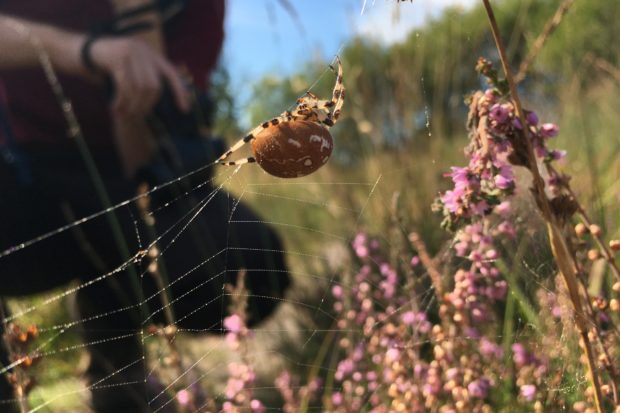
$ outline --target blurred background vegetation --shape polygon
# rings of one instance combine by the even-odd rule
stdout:
[[[461,149],[466,143],[464,126],[467,108],[463,101],[467,94],[483,85],[473,69],[477,59],[481,55],[498,61],[484,11],[480,5],[469,9],[453,8],[410,33],[404,42],[388,46],[358,36],[342,49],[347,99],[341,120],[332,130],[336,141],[334,155],[327,166],[316,174],[303,179],[308,182],[373,182],[382,174],[382,184],[377,187],[387,196],[396,190],[401,193],[402,211],[411,227],[424,232],[435,251],[446,237],[437,227],[438,217],[430,216],[430,204],[438,191],[447,188],[448,181],[442,177],[449,166],[463,163]],[[569,156],[565,166],[567,174],[573,175],[573,184],[596,219],[611,231],[618,231],[618,181],[620,166],[617,107],[619,98],[620,74],[620,3],[602,0],[582,1],[577,0],[544,46],[519,88],[527,108],[537,111],[542,122],[554,122],[560,124],[561,134],[555,145],[568,150]],[[267,76],[253,86],[253,95],[248,109],[252,124],[257,124],[291,106],[316,80],[321,80],[311,91],[323,97],[330,96],[333,80],[325,61],[309,61],[305,67],[289,77]],[[505,0],[497,3],[496,12],[511,61],[515,70],[562,1],[558,0]],[[379,208],[366,213],[363,223],[381,233],[381,227],[387,218],[375,214],[389,213],[389,209]],[[318,200],[329,201],[344,197],[344,204],[354,202],[355,195],[347,191],[326,192],[324,187],[316,195]],[[277,205],[262,199],[255,205],[272,216]],[[286,221],[304,220],[302,211],[295,211]],[[349,222],[342,222],[346,234],[354,232]],[[274,182],[274,178],[259,173],[257,179]],[[290,191],[292,186],[279,179],[283,190]],[[231,117],[227,117],[224,124],[229,132]],[[354,188],[363,192],[367,196],[367,187]],[[231,142],[242,132],[237,126],[239,134],[229,137]],[[415,2],[399,6],[415,7]],[[228,101],[235,99],[227,94]]]
[[[309,259],[295,252],[313,253],[330,256],[344,248],[359,229],[368,231],[395,248],[411,230],[419,232],[433,255],[439,253],[452,236],[439,228],[441,217],[432,215],[430,206],[439,191],[447,189],[450,182],[443,176],[450,166],[464,164],[462,149],[466,144],[465,125],[467,109],[463,101],[467,94],[482,86],[473,68],[479,56],[498,59],[481,4],[469,9],[453,8],[410,33],[404,41],[387,46],[360,36],[347,43],[341,53],[347,97],[341,121],[332,129],[336,146],[332,160],[315,175],[289,182],[263,174],[256,166],[245,166],[226,187],[259,210],[265,220],[280,225],[299,288],[294,292],[289,307],[282,310],[303,319],[296,301],[328,309],[323,289],[337,272],[345,270],[343,255],[325,262]],[[537,58],[520,87],[527,108],[537,111],[542,121],[560,124],[556,147],[569,150],[564,170],[573,177],[572,185],[594,219],[602,225],[609,238],[620,238],[620,115],[620,2],[605,0],[576,0]],[[248,113],[253,125],[282,112],[319,79],[312,91],[320,97],[330,96],[334,81],[325,61],[311,60],[289,77],[267,76],[253,86]],[[562,0],[506,0],[493,2],[515,71]],[[522,223],[531,240],[529,247],[522,245],[509,264],[514,279],[523,286],[534,276],[537,284],[553,283],[550,258],[537,220],[531,215]],[[220,104],[216,130],[231,142],[239,138],[247,125],[240,125],[236,104],[225,68],[214,77],[214,92]],[[61,376],[67,377],[76,364],[75,351],[49,358],[37,379],[46,385],[32,395],[43,399]],[[68,315],[62,307],[49,314],[35,316],[49,324],[59,324]],[[311,361],[315,354],[309,345],[297,363],[303,366],[305,357]],[[524,194],[523,215],[534,213]],[[534,287],[525,293],[535,307]],[[301,321],[317,329],[315,319]],[[65,346],[78,343],[77,337],[69,338]],[[417,7],[415,1],[399,7]],[[315,345],[322,343],[318,334]]]
[[[347,98],[340,122],[332,129],[335,141],[334,155],[328,164],[312,176],[296,180],[294,184],[243,168],[239,174],[242,185],[229,185],[230,191],[241,193],[269,220],[295,226],[281,229],[290,251],[310,251],[329,256],[335,244],[326,236],[298,229],[311,228],[350,240],[361,229],[382,240],[402,267],[408,265],[402,257],[411,251],[405,235],[418,231],[432,255],[443,257],[452,235],[439,228],[441,217],[433,215],[430,206],[438,193],[451,185],[444,175],[451,165],[466,164],[462,148],[467,144],[465,96],[483,86],[473,67],[480,56],[499,62],[482,4],[469,9],[453,8],[410,33],[404,41],[388,46],[361,36],[346,44],[341,53]],[[620,237],[620,118],[617,114],[620,97],[620,2],[576,0],[555,32],[547,40],[519,88],[525,107],[537,112],[542,122],[558,123],[561,133],[552,146],[569,151],[561,168],[572,177],[572,185],[589,214],[606,231],[606,240]],[[541,291],[556,289],[555,272],[544,229],[527,191],[530,176],[523,170],[518,198],[520,241],[504,245],[505,266],[511,290],[519,297],[499,329],[507,349],[516,337],[529,337],[544,347],[542,336],[556,334],[544,315],[549,312],[539,300]],[[249,112],[253,125],[282,112],[319,79],[312,91],[323,98],[329,96],[334,83],[326,61],[311,60],[291,77],[267,76],[254,85]],[[502,34],[515,72],[563,0],[507,0],[494,2]],[[557,366],[568,401],[585,391],[583,371],[577,362]],[[291,254],[294,271],[322,275],[326,287],[334,275],[348,272],[347,263],[332,269]],[[301,287],[301,301],[309,301],[317,279],[301,276],[295,279]],[[578,348],[572,332],[567,331],[556,338],[578,358]],[[601,290],[611,278],[594,265],[590,277],[598,279],[590,284]],[[316,353],[307,348],[297,359],[313,364]],[[289,199],[315,201],[318,207],[303,205]],[[345,187],[330,184],[341,182],[368,184]],[[320,288],[315,303],[326,297]],[[446,277],[450,277],[450,268],[444,268]],[[406,2],[399,7],[416,7]]]

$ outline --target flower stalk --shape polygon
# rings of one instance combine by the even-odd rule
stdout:
[[[524,145],[527,153],[528,168],[533,175],[533,195],[546,223],[552,253],[559,269],[566,283],[575,315],[576,325],[587,361],[587,368],[594,391],[594,401],[598,413],[603,413],[601,382],[596,368],[594,352],[588,333],[593,322],[583,311],[584,306],[582,294],[580,292],[574,255],[571,252],[564,234],[566,221],[553,210],[551,203],[545,192],[545,184],[539,169],[528,127],[522,127]],[[517,117],[522,125],[527,125],[526,119],[513,76],[507,60],[499,29],[489,0],[483,0],[484,5],[509,88],[511,97],[514,103]],[[572,196],[569,201],[576,202]]]

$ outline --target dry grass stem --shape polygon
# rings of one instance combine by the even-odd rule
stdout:
[[[417,232],[413,232],[408,236],[411,243],[416,250],[422,264],[428,272],[434,287],[437,296],[440,301],[443,295],[442,276],[436,266],[434,259],[430,257],[425,244]]]
[[[579,287],[575,259],[563,234],[564,222],[553,214],[550,202],[545,192],[545,183],[540,173],[527,127],[523,129],[523,137],[528,155],[528,168],[533,176],[533,185],[532,192],[538,206],[546,222],[551,249],[557,265],[567,285],[569,297],[572,303],[575,316],[576,325],[587,360],[587,368],[594,391],[595,405],[598,413],[603,413],[601,384],[595,361],[595,354],[588,334],[592,322],[584,312],[583,298]],[[499,53],[501,62],[517,113],[522,125],[527,125],[525,114],[517,91],[516,82],[508,63],[505,50],[501,38],[499,29],[489,0],[482,0],[488,16],[496,46]]]
[[[564,0],[560,5],[554,14],[547,22],[543,30],[534,42],[529,52],[520,65],[517,73],[514,78],[515,83],[521,82],[525,77],[531,65],[545,45],[547,41],[560,24],[563,18],[567,13],[574,2],[574,0]]]

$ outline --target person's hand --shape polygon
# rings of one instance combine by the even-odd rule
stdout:
[[[179,109],[185,112],[190,109],[190,99],[181,77],[173,65],[159,53],[141,40],[127,37],[123,38],[104,38],[95,40],[91,47],[91,55],[93,63],[108,74],[114,82],[115,92],[112,109],[117,115],[134,117],[147,115],[158,101],[165,82],[170,89]]]

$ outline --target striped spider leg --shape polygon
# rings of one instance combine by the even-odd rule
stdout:
[[[344,102],[344,98],[345,90],[343,84],[343,74],[342,65],[340,60],[336,55],[337,71],[330,64],[330,68],[336,73],[336,80],[331,100],[321,100],[314,94],[308,91],[305,95],[298,99],[296,107],[291,111],[287,111],[272,119],[256,127],[232,146],[217,160],[221,165],[232,166],[256,162],[256,157],[250,157],[233,161],[225,162],[231,155],[247,143],[249,143],[257,139],[269,139],[270,133],[263,133],[266,129],[281,127],[279,126],[289,122],[307,121],[322,125],[326,128],[333,126],[337,121]]]
[[[258,134],[267,129],[271,126],[275,126],[281,123],[289,122],[294,120],[292,114],[289,112],[285,112],[279,116],[261,124],[248,133],[245,137],[236,142],[233,146],[221,156],[217,161],[222,165],[231,166],[255,162],[255,158],[251,157],[235,161],[223,162],[232,154],[246,144],[254,140]]]

